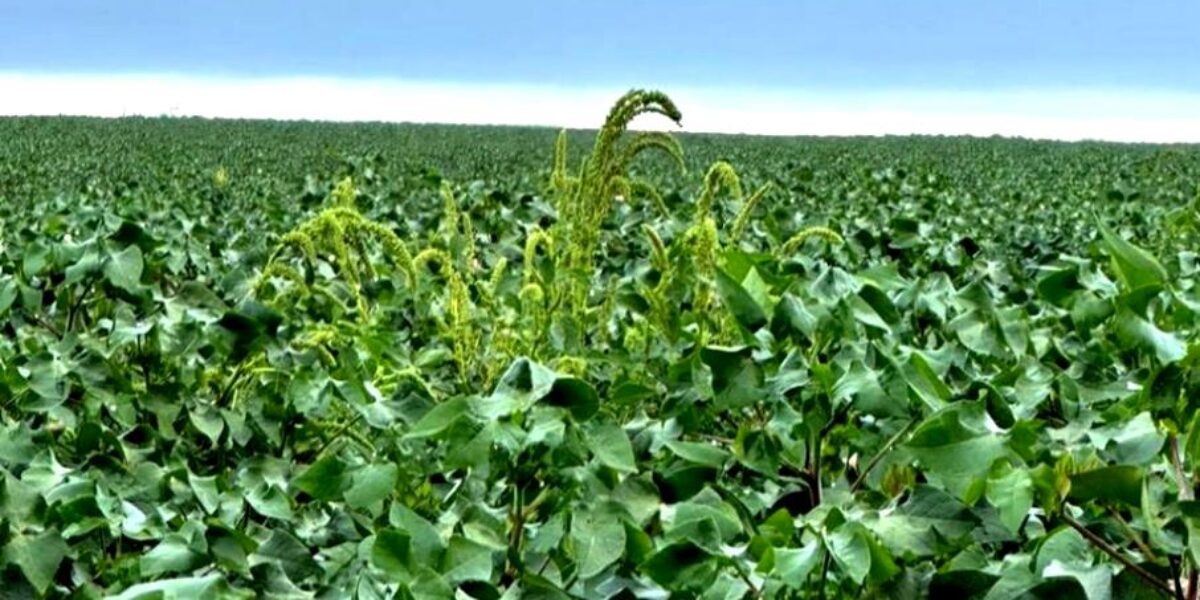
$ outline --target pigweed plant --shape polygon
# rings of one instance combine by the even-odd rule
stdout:
[[[678,142],[668,134],[657,132],[639,132],[626,135],[627,126],[638,116],[650,113],[662,115],[679,125],[682,115],[667,95],[655,91],[633,90],[620,98],[610,111],[596,137],[592,149],[575,175],[568,172],[567,140],[565,131],[560,134],[556,144],[551,182],[556,195],[557,225],[551,233],[551,239],[556,240],[555,274],[561,282],[554,291],[553,305],[561,303],[570,315],[580,318],[588,307],[588,291],[595,268],[594,261],[600,234],[616,198],[633,198],[636,192],[646,195],[647,185],[629,179],[629,167],[639,155],[649,150],[663,151],[683,168],[683,152]],[[652,191],[649,195],[661,207],[661,198]]]

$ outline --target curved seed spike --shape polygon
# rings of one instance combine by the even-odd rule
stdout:
[[[793,252],[803,244],[807,239],[812,238],[821,239],[831,244],[843,244],[844,240],[841,235],[829,228],[820,226],[814,226],[805,228],[788,239],[780,248],[780,253],[785,254],[789,254]]]
[[[609,112],[604,123],[604,128],[624,130],[633,119],[642,114],[654,112],[665,116],[678,125],[681,123],[682,114],[671,99],[665,93],[655,90],[632,89],[618,99]]]
[[[562,192],[567,189],[567,173],[566,168],[568,148],[568,138],[566,129],[562,129],[558,134],[555,142],[553,167],[551,175],[551,183],[553,188],[557,191]]]
[[[416,270],[413,258],[407,247],[397,234],[387,227],[380,223],[364,219],[355,226],[377,240],[383,245],[385,252],[397,267],[402,271],[405,276],[407,284],[411,287],[415,285],[416,277]]]
[[[272,278],[279,278],[290,282],[299,289],[307,291],[308,287],[302,275],[295,269],[288,265],[277,262],[273,262],[268,264],[260,274],[254,288],[256,292],[260,291]]]
[[[630,198],[633,194],[632,186],[629,180],[622,175],[618,175],[611,177],[608,181],[608,185],[604,197],[604,202],[601,204],[606,204],[618,196],[624,199]],[[607,212],[607,207],[603,207],[605,209],[596,211],[596,216],[602,218]]]
[[[457,232],[459,227],[460,212],[458,203],[454,195],[452,187],[448,181],[442,180],[439,190],[439,192],[443,200],[444,214],[441,226],[450,232]]]
[[[620,150],[618,159],[615,163],[617,173],[625,173],[634,159],[643,152],[650,150],[658,150],[668,155],[678,166],[681,172],[686,172],[683,149],[676,137],[664,132],[638,132],[625,143]]]
[[[458,273],[451,269],[448,284],[447,313],[450,323],[450,335],[455,362],[458,368],[461,381],[466,384],[478,350],[480,336],[472,325],[471,312],[472,307],[467,286]]]
[[[620,97],[610,110],[593,143],[592,151],[584,157],[578,176],[573,178],[566,175],[566,133],[560,133],[556,145],[552,181],[557,193],[556,205],[559,221],[555,231],[559,254],[555,256],[556,265],[577,276],[563,279],[554,291],[555,299],[564,299],[568,311],[580,318],[585,318],[588,291],[582,288],[595,267],[592,263],[599,240],[599,226],[610,212],[614,193],[619,192],[629,197],[635,189],[624,170],[635,156],[647,149],[656,148],[678,159],[683,155],[677,143],[666,134],[648,134],[636,136],[625,147],[618,144],[633,119],[645,113],[659,113],[679,125],[682,115],[670,98],[661,92],[635,89]],[[525,282],[531,281],[531,269],[526,268]],[[532,253],[526,253],[526,262],[531,261]],[[661,199],[656,200],[662,210]]]
[[[657,189],[645,182],[638,180],[631,181],[631,191],[633,196],[642,196],[648,198],[653,204],[662,217],[669,218],[669,212],[664,199]]]
[[[681,121],[682,115],[671,99],[663,92],[634,89],[622,96],[611,109],[600,131],[597,135],[584,179],[593,180],[607,174],[609,165],[613,160],[615,144],[634,118],[644,113],[656,113],[664,115],[677,124]]]
[[[716,196],[722,189],[739,201],[743,196],[740,180],[734,168],[727,161],[721,160],[716,162],[710,167],[705,176],[703,190],[697,208],[697,217],[703,217],[709,214]]]
[[[443,250],[436,248],[425,248],[418,253],[413,259],[413,263],[416,270],[422,271],[428,268],[431,263],[438,263],[442,268],[449,269],[453,274],[453,262],[449,254]]]
[[[407,380],[413,383],[419,387],[431,398],[438,399],[439,395],[435,391],[422,376],[419,370],[414,365],[410,365],[394,372],[394,378],[398,380]]]
[[[736,217],[731,234],[732,243],[736,244],[740,241],[749,222],[751,215],[765,194],[772,188],[772,184],[767,183],[754,192],[752,195],[747,198],[743,206]]]
[[[534,261],[536,257],[537,248],[541,246],[547,254],[552,254],[554,250],[554,245],[553,240],[547,232],[539,227],[535,226],[529,233],[526,240],[524,251],[523,274],[523,280],[526,285],[532,282],[537,275],[535,268]]]
[[[343,207],[353,207],[357,191],[354,185],[351,177],[345,177],[337,183],[331,192],[331,196],[334,206]]]
[[[544,301],[545,296],[543,288],[536,283],[527,283],[521,289],[518,296],[522,303],[532,303],[536,305],[541,305]]]
[[[476,260],[477,252],[475,234],[473,222],[468,213],[462,213],[460,217],[460,224],[461,234],[464,239],[463,253],[465,266],[468,271],[474,271],[477,267]]]
[[[559,357],[551,363],[551,367],[558,372],[577,378],[582,378],[586,376],[588,364],[585,358],[567,355]]]
[[[297,248],[304,257],[310,264],[316,261],[317,257],[317,251],[315,243],[311,236],[302,228],[291,231],[281,237],[277,247],[268,260],[268,264],[274,261],[278,255],[288,248],[291,247]]]
[[[651,260],[654,267],[664,275],[671,269],[665,244],[654,228],[647,224],[643,224],[642,228],[649,242],[651,250]]]
[[[499,291],[507,271],[508,263],[508,259],[502,256],[498,260],[493,267],[488,284],[488,294],[493,303],[499,295]]]

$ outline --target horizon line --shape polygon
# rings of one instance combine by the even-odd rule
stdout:
[[[57,73],[0,71],[0,116],[171,117],[289,121],[480,125],[597,129],[615,98],[632,88],[653,86],[564,86],[549,84],[442,82],[373,77],[287,76],[255,77],[196,75],[180,73]],[[1200,92],[1159,89],[1131,91],[1100,87],[1016,88],[978,90],[894,88],[859,90],[756,88],[728,89],[709,86],[662,87],[682,109],[683,128],[664,119],[647,117],[634,122],[634,129],[670,129],[679,132],[786,137],[932,136],[1003,137],[1038,140],[1171,144],[1200,144]]]

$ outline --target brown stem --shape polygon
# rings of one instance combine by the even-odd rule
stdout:
[[[1150,584],[1167,594],[1172,594],[1172,586],[1132,561],[1098,535],[1089,530],[1073,518],[1064,512],[1061,516],[1066,523],[1078,532],[1096,547]]]
[[[51,322],[40,315],[36,314],[31,315],[37,323],[60,339],[63,337],[63,333]]]
[[[1132,527],[1121,515],[1118,510],[1113,510],[1112,515],[1121,527],[1123,531],[1139,549],[1148,561],[1154,562],[1158,559],[1153,551],[1144,541],[1139,533],[1135,531]]]

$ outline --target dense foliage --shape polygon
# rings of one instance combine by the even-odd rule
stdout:
[[[681,112],[661,93],[630,92],[596,132],[471,127],[69,118],[0,121],[0,596],[94,598],[921,598],[1196,598],[1200,548],[1200,505],[1194,497],[1200,457],[1199,149],[949,138],[809,139],[678,136],[625,130],[647,112],[679,122]]]

